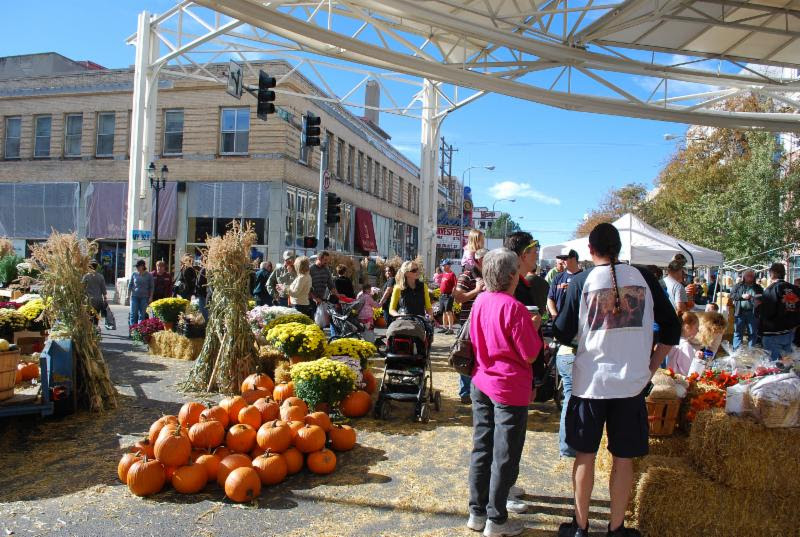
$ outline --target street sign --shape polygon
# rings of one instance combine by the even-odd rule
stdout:
[[[238,99],[241,98],[243,91],[243,73],[241,65],[231,60],[229,63],[228,78],[226,92],[230,95]]]
[[[151,240],[152,236],[152,232],[149,230],[140,230],[134,229],[132,232],[132,240],[137,241],[147,241]]]
[[[323,180],[323,188],[326,192],[330,187],[331,181],[331,174],[329,170],[324,171]]]

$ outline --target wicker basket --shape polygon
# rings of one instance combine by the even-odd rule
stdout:
[[[14,394],[14,390],[17,366],[19,362],[20,352],[18,349],[12,351],[0,352],[0,400],[5,400],[11,398]]]
[[[650,436],[668,436],[673,433],[677,422],[681,403],[680,399],[649,399],[646,401],[648,412],[649,430]]]

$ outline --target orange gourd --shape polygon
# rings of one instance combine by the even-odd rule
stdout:
[[[356,431],[350,426],[336,424],[329,432],[329,436],[332,448],[337,451],[347,451],[353,448],[356,442]]]
[[[273,399],[279,403],[282,403],[284,399],[286,399],[295,395],[293,382],[281,382],[280,384],[276,385],[273,391]]]
[[[281,405],[280,411],[282,420],[286,422],[295,421],[303,421],[307,413],[308,415],[308,408],[305,402],[298,398],[294,397],[289,397]]]
[[[18,370],[20,373],[22,382],[28,381],[39,378],[40,374],[39,368],[38,364],[34,363],[20,363],[18,366]]]
[[[294,446],[300,451],[304,453],[309,453],[321,450],[325,447],[326,436],[324,431],[320,426],[307,424],[297,431],[294,441]]]
[[[215,455],[221,460],[230,455],[234,453],[226,446],[220,446],[213,451],[214,456]]]
[[[298,430],[304,427],[305,425],[304,421],[297,420],[287,422],[287,426],[289,427],[291,436],[292,442],[295,440]]]
[[[139,441],[138,441],[132,446],[130,451],[133,453],[139,453],[143,456],[147,456],[149,458],[155,458],[154,451],[154,445],[150,442],[149,438],[145,438]]]
[[[156,460],[152,460],[145,458],[134,463],[127,472],[126,482],[132,493],[138,496],[148,496],[157,493],[163,488],[166,479],[162,464]]]
[[[256,439],[259,446],[263,449],[278,453],[284,452],[290,447],[292,439],[291,431],[286,424],[278,420],[274,420],[263,424],[258,430]]]
[[[283,481],[287,475],[288,469],[285,458],[281,454],[269,452],[265,453],[254,459],[251,466],[256,470],[263,485],[272,485],[277,484]]]
[[[196,423],[199,423],[200,415],[206,409],[205,405],[197,402],[186,402],[181,408],[179,412],[178,419],[180,424],[187,429]]]
[[[278,403],[271,397],[261,398],[255,401],[253,405],[260,410],[262,423],[266,423],[268,421],[272,421],[280,418],[280,404]]]
[[[230,428],[226,436],[226,446],[236,453],[246,453],[251,451],[256,444],[257,432],[252,426],[245,424],[237,424]]]
[[[118,476],[121,482],[127,483],[127,475],[132,465],[137,462],[143,460],[143,457],[136,453],[127,453],[123,455],[118,464]]]
[[[189,431],[189,438],[193,446],[197,448],[209,449],[214,448],[222,444],[225,438],[225,430],[222,424],[214,419],[209,421],[199,422],[192,425]]]
[[[261,426],[262,422],[261,414],[258,408],[252,405],[242,408],[238,416],[238,420],[240,424],[246,424],[251,426],[255,431]]]
[[[377,391],[377,381],[374,375],[370,369],[367,369],[362,372],[362,377],[365,384],[364,391],[371,395]]]
[[[156,441],[161,430],[166,424],[170,423],[177,424],[178,420],[177,416],[171,415],[164,415],[153,423],[150,428],[148,434],[148,438],[151,444],[155,444]]]
[[[306,424],[316,425],[322,428],[322,430],[326,433],[331,430],[332,424],[329,416],[325,412],[321,412],[317,411],[309,414],[305,416],[304,420]]]
[[[194,464],[190,463],[177,469],[171,479],[172,486],[177,492],[185,494],[193,494],[199,492],[206,486],[208,479],[208,475],[205,467],[201,464]]]
[[[335,469],[336,465],[336,456],[330,449],[322,449],[322,450],[311,453],[307,456],[307,465],[310,471],[317,474],[323,475],[332,473]]]
[[[198,457],[196,461],[195,460],[196,465],[202,466],[205,470],[207,475],[207,481],[212,481],[216,480],[221,458],[213,454],[205,454]]]
[[[372,402],[371,396],[365,391],[361,390],[357,390],[347,395],[340,403],[340,409],[343,415],[347,417],[361,417],[366,415],[370,410]]]
[[[227,411],[230,425],[234,425],[238,423],[238,412],[247,405],[246,401],[240,396],[235,396],[233,397],[225,398],[218,404]]]
[[[263,398],[272,396],[272,391],[268,391],[264,389],[253,389],[242,392],[242,397],[246,402],[247,404],[251,405],[257,400]]]
[[[156,458],[160,462],[166,466],[184,466],[189,460],[192,448],[191,443],[188,438],[181,433],[182,429],[180,427],[174,431],[168,432],[160,435],[155,445],[154,451]]]
[[[217,475],[217,481],[219,485],[224,487],[228,475],[235,469],[243,467],[250,467],[251,463],[251,459],[247,455],[241,454],[232,454],[221,460],[218,466]]]
[[[224,487],[226,496],[235,502],[241,503],[253,500],[259,496],[261,491],[261,479],[255,469],[251,467],[240,467],[232,471],[226,478]]]
[[[213,406],[203,411],[200,415],[200,422],[215,420],[220,422],[223,426],[223,428],[227,429],[230,419],[227,410],[220,406]]]
[[[264,453],[266,451],[259,446],[257,444],[249,454],[252,460]]]
[[[265,374],[254,373],[250,375],[242,382],[241,391],[243,393],[249,390],[262,389],[271,393],[274,389],[274,383],[272,378]]]
[[[298,473],[302,469],[304,462],[304,456],[296,447],[291,447],[282,453],[287,464],[287,471],[289,475]]]

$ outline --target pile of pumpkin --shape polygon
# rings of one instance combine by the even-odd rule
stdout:
[[[40,377],[40,371],[38,361],[20,361],[17,366],[15,377],[15,384],[19,384],[37,379]],[[36,360],[39,357],[36,355],[29,356],[32,360]]]
[[[287,396],[278,401],[272,398],[273,382],[269,376],[253,374],[244,381],[241,396],[227,397],[217,405],[208,407],[198,402],[185,402],[177,416],[171,415],[163,416],[153,423],[146,438],[138,442],[123,456],[118,465],[118,476],[134,495],[147,496],[158,493],[168,481],[177,492],[187,494],[199,493],[210,482],[216,481],[224,490],[227,497],[236,502],[249,502],[260,495],[262,485],[276,485],[288,476],[300,472],[304,466],[314,474],[329,474],[335,470],[337,459],[334,451],[348,451],[356,444],[356,430],[346,425],[334,425],[326,412],[309,411],[305,402],[295,396]]]

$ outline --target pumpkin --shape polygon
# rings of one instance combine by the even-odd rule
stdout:
[[[253,405],[260,410],[262,423],[279,419],[280,415],[280,404],[278,403],[271,397],[261,398],[255,401]]]
[[[159,439],[176,433],[188,439],[188,429],[184,428],[178,424],[168,423],[162,428],[157,437],[156,442],[157,444]]]
[[[202,422],[214,420],[219,421],[223,426],[223,428],[227,429],[230,419],[227,410],[220,406],[213,406],[201,412],[199,421]]]
[[[256,431],[262,423],[261,413],[257,407],[251,405],[241,409],[238,416],[238,420],[240,424],[246,424],[251,426]]]
[[[137,453],[127,453],[123,455],[118,464],[118,476],[121,482],[127,483],[127,475],[132,465],[144,459]]]
[[[274,382],[268,375],[255,373],[250,375],[242,382],[241,391],[243,393],[249,390],[262,389],[271,393],[274,389]]]
[[[173,476],[178,467],[176,466],[164,466],[164,470],[165,478],[166,481],[171,482]]]
[[[180,424],[187,429],[196,423],[199,423],[200,415],[206,409],[205,405],[195,402],[186,402],[181,408],[179,412],[178,419]]]
[[[282,403],[284,399],[286,399],[295,395],[293,382],[289,381],[290,382],[281,382],[280,384],[276,385],[273,391],[273,399],[279,403]]]
[[[307,456],[307,465],[310,471],[314,473],[323,475],[332,473],[335,469],[336,465],[336,456],[330,449],[322,449],[322,450],[311,453]]]
[[[213,451],[214,456],[215,455],[221,460],[230,455],[234,453],[226,446],[220,446]]]
[[[154,451],[154,444],[150,442],[149,438],[145,438],[139,441],[138,441],[132,446],[130,451],[133,453],[138,453],[149,458],[155,458]]]
[[[166,466],[184,466],[189,460],[192,448],[191,443],[188,438],[181,433],[182,429],[180,429],[160,435],[155,445],[154,451],[156,458],[160,462]]]
[[[259,446],[257,444],[249,454],[252,460],[264,453],[266,451]]]
[[[15,372],[15,384],[19,384],[19,383],[23,382],[22,371],[19,367],[18,367]]]
[[[224,487],[228,475],[235,469],[243,467],[250,467],[251,461],[247,455],[243,454],[233,454],[226,457],[219,462],[217,473],[217,481],[219,485]]]
[[[362,372],[362,376],[365,386],[364,391],[371,395],[377,391],[377,381],[374,375],[370,369],[366,369]]]
[[[39,368],[38,364],[34,363],[19,363],[18,366],[18,370],[20,373],[22,382],[28,381],[39,378],[40,374]]]
[[[196,465],[202,466],[206,472],[208,481],[213,481],[217,479],[217,474],[220,463],[220,459],[218,456],[211,454],[205,454],[198,457],[196,461],[195,460]]]
[[[224,487],[226,496],[235,502],[241,503],[253,500],[259,496],[261,491],[261,480],[258,474],[254,468],[248,466],[236,468],[226,478]]]
[[[157,493],[163,488],[165,481],[165,476],[164,469],[161,463],[156,460],[152,460],[145,457],[141,460],[134,463],[127,472],[126,480],[128,487],[132,493],[138,496],[148,496]]]
[[[347,395],[340,403],[340,409],[343,415],[347,417],[360,417],[364,416],[369,412],[372,402],[371,397],[366,391],[358,390]]]
[[[292,439],[291,431],[286,424],[278,420],[274,420],[263,424],[258,430],[256,439],[259,446],[263,449],[278,453],[284,452],[290,447]]]
[[[309,453],[323,449],[325,445],[326,438],[324,430],[320,426],[306,424],[305,426],[297,430],[294,440],[294,446],[300,451],[304,453]]]
[[[265,453],[255,458],[252,463],[252,467],[256,470],[263,485],[272,485],[277,484],[283,481],[287,475],[288,471],[286,460],[281,454],[269,452]]]
[[[280,411],[282,420],[288,422],[297,420],[302,422],[306,414],[308,414],[308,407],[306,403],[297,397],[290,397],[285,399],[281,405]]]
[[[148,438],[151,444],[155,444],[155,443],[162,428],[168,423],[172,423],[177,424],[178,420],[177,416],[171,415],[164,415],[153,423],[150,428],[148,434]]]
[[[304,421],[298,420],[287,422],[287,426],[289,427],[292,441],[294,442],[297,434],[297,431],[305,426]]]
[[[264,389],[253,389],[242,392],[242,397],[246,402],[248,404],[253,404],[257,400],[263,398],[272,396],[272,391],[268,391]]]
[[[302,469],[304,462],[304,456],[296,447],[291,447],[282,453],[287,464],[287,471],[289,475],[298,473]]]
[[[206,449],[193,448],[190,455],[190,462],[196,462],[199,457],[203,455],[211,453],[210,452],[210,451]]]
[[[314,412],[305,416],[304,421],[307,424],[316,425],[322,428],[325,433],[331,430],[332,423],[327,413],[317,411],[319,412]]]
[[[193,446],[197,448],[202,448],[209,449],[214,448],[222,444],[225,438],[225,430],[222,424],[214,419],[210,421],[194,423],[189,430],[189,438]]]
[[[230,428],[226,436],[226,446],[234,452],[237,453],[246,453],[252,450],[256,443],[257,432],[252,426],[245,424],[237,424]]]
[[[353,448],[356,442],[356,431],[350,426],[336,424],[329,432],[329,436],[332,448],[337,451],[347,451]]]
[[[207,471],[204,465],[200,464],[188,464],[177,469],[171,479],[172,486],[177,492],[185,494],[193,494],[199,492],[206,486],[208,479]]]
[[[241,409],[247,406],[247,402],[240,396],[235,396],[233,397],[225,398],[218,404],[227,411],[230,425],[234,425],[238,423],[238,414]]]

